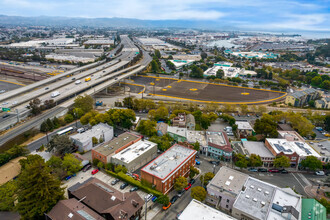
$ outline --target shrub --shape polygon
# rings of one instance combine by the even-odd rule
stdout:
[[[100,161],[101,160],[95,159],[94,158],[92,162],[93,166],[97,166]]]

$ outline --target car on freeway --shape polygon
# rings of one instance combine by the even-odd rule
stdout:
[[[164,204],[163,209],[163,210],[167,210],[171,205],[170,201],[169,203],[166,207]]]
[[[17,101],[13,101],[12,104],[13,105],[17,104]]]
[[[219,165],[220,163],[220,161],[210,161],[208,162],[214,165]]]
[[[3,93],[7,91],[3,89],[4,90],[0,90],[0,93]]]
[[[125,182],[120,186],[120,189],[125,189],[129,184]]]
[[[192,184],[190,182],[187,187],[183,188],[187,191],[191,188]]]
[[[152,202],[156,202],[156,201],[158,197],[157,196],[153,196],[152,198]]]
[[[10,116],[9,114],[6,114],[2,116],[2,118],[6,118]]]
[[[89,170],[92,166],[90,165],[88,165],[83,168],[83,172],[85,172]]]
[[[325,175],[324,171],[316,171],[315,174],[319,176],[324,176]]]
[[[131,192],[137,191],[139,188],[135,186],[136,187],[131,188],[130,191]]]
[[[254,168],[249,168],[248,171],[253,172],[258,172],[258,169]]]
[[[269,171],[265,168],[258,168],[258,172],[267,172]]]
[[[174,204],[177,200],[177,199],[180,197],[176,195],[172,197],[170,201],[171,204]]]
[[[284,169],[279,170],[279,172],[283,174],[287,174],[290,173],[286,170]]]
[[[281,172],[277,169],[269,169],[268,172],[274,173],[278,173]]]
[[[201,164],[200,161],[199,162],[196,158],[195,163],[196,161],[196,165],[200,165]]]
[[[120,180],[116,178],[116,179],[111,182],[111,185],[113,185],[117,184]]]
[[[97,169],[93,170],[91,173],[92,175],[96,174],[99,170]]]
[[[192,179],[188,182],[192,185],[195,183],[195,179]]]
[[[48,90],[49,88],[50,87],[46,87],[45,90]]]
[[[118,78],[115,78],[116,81]]]
[[[183,189],[179,191],[177,195],[180,197],[187,191],[184,189]]]
[[[153,194],[149,194],[145,196],[145,200],[148,201],[149,201],[154,197]]]
[[[72,82],[73,81],[77,78],[72,78]]]

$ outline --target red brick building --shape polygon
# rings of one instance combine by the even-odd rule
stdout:
[[[298,165],[299,163],[299,155],[294,151],[290,145],[292,144],[285,139],[275,139],[267,138],[265,141],[265,145],[275,157],[282,155],[283,155],[289,158],[291,166],[294,167]]]
[[[176,144],[166,151],[143,168],[141,170],[141,179],[143,179],[155,186],[155,189],[165,194],[166,194],[172,189],[174,185],[174,181],[177,177],[182,176],[188,177],[190,170],[190,166],[195,166],[195,156],[198,151],[183,146],[178,144]]]

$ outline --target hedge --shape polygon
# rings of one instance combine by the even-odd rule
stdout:
[[[124,181],[134,186],[140,187],[139,188],[147,193],[149,193],[153,194],[153,195],[158,197],[164,194],[156,190],[149,188],[148,186],[142,185],[140,181],[136,180],[133,178],[121,172],[120,172],[117,174],[109,170],[105,170],[106,172],[107,173],[112,176]]]

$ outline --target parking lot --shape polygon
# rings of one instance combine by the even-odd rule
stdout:
[[[286,94],[284,93],[267,90],[261,90],[243,87],[232,86],[217,84],[212,84],[205,82],[182,80],[166,78],[154,77],[137,77],[132,77],[136,84],[146,85],[146,93],[150,93],[158,96],[170,98],[184,99],[194,101],[212,102],[227,103],[238,103],[242,104],[245,103],[249,104],[256,103],[263,103],[272,102],[281,99]]]

